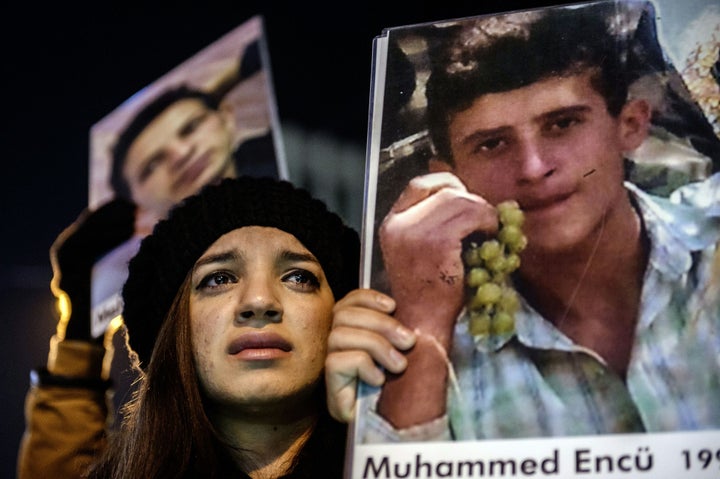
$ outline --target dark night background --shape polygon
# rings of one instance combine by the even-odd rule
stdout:
[[[505,1],[501,2],[443,2],[332,2],[321,8],[314,3],[292,2],[202,2],[176,3],[170,6],[104,2],[74,7],[63,1],[50,7],[28,2],[15,2],[0,9],[2,105],[0,140],[2,159],[0,202],[2,242],[0,250],[0,389],[2,396],[2,447],[0,451],[0,477],[14,477],[17,447],[24,425],[22,408],[30,369],[46,362],[48,341],[55,327],[49,283],[52,275],[47,250],[58,233],[86,206],[88,199],[88,128],[133,94],[255,14],[264,15],[280,122],[290,122],[364,148],[366,139],[372,39],[386,27],[567,2]]]

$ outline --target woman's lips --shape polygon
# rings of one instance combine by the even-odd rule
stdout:
[[[245,359],[256,360],[260,360],[275,359],[284,356],[292,350],[292,345],[286,340],[277,334],[271,333],[246,333],[232,341],[228,347],[228,354]]]

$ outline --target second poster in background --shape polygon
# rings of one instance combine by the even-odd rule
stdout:
[[[136,205],[135,234],[97,262],[93,270],[92,289],[92,335],[97,338],[104,333],[110,321],[122,312],[121,289],[127,275],[127,263],[137,250],[142,239],[175,203],[198,191],[204,185],[222,178],[241,175],[270,176],[287,179],[287,169],[277,112],[262,17],[255,16],[138,92],[91,127],[91,136],[89,201],[91,209],[117,198],[127,199]]]

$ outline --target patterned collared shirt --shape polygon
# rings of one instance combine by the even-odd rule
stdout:
[[[634,344],[625,381],[612,371],[597,353],[576,344],[525,302],[517,314],[515,331],[483,341],[477,340],[467,332],[467,318],[464,313],[457,322],[450,362],[447,416],[427,424],[400,431],[394,429],[373,411],[378,392],[363,385],[360,391],[357,437],[360,442],[390,442],[406,440],[429,440],[503,438],[670,431],[720,428],[720,304],[717,281],[711,281],[714,253],[720,234],[720,221],[716,207],[682,204],[683,198],[675,201],[649,196],[628,182],[627,187],[635,199],[651,244],[649,260],[645,274]],[[708,193],[718,196],[716,182]]]

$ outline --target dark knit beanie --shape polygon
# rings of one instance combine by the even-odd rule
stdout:
[[[143,363],[147,364],[159,330],[181,285],[198,258],[221,236],[233,230],[246,226],[262,226],[275,227],[296,237],[320,262],[335,298],[339,299],[359,284],[359,239],[356,232],[344,224],[340,217],[329,211],[323,202],[314,198],[306,191],[287,182],[269,178],[242,177],[235,179],[227,179],[216,185],[207,186],[199,193],[184,200],[169,213],[168,218],[159,222],[150,235],[143,239],[139,251],[129,264],[129,276],[123,288],[123,319],[128,328],[131,346]]]

